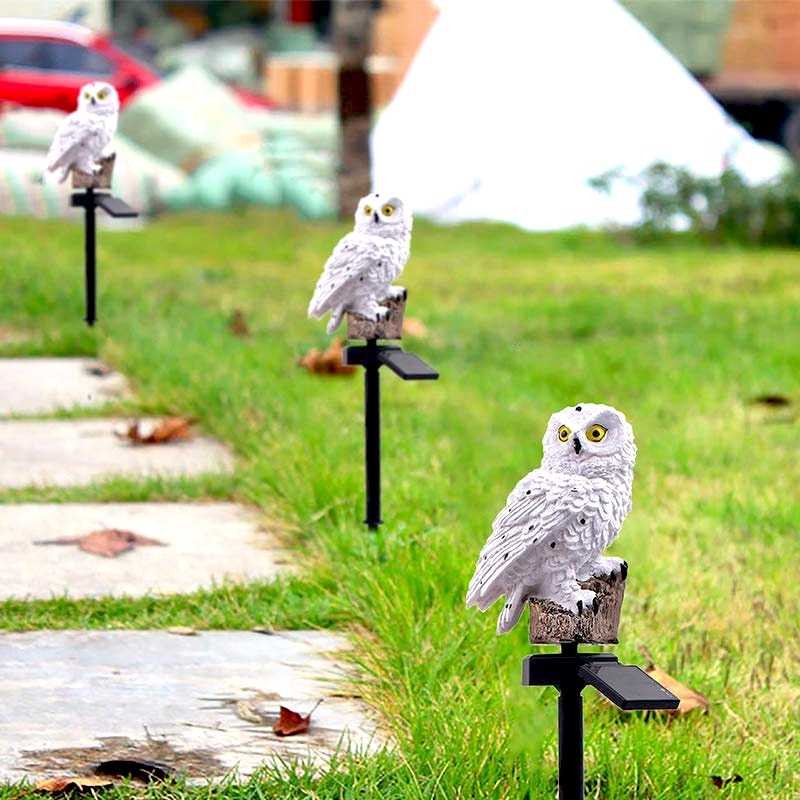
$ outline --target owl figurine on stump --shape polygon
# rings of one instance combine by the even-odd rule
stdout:
[[[383,300],[404,298],[407,292],[403,287],[391,285],[400,275],[409,257],[412,225],[412,215],[401,200],[394,196],[374,193],[361,198],[355,213],[355,225],[353,231],[344,236],[335,247],[324,268],[308,308],[309,317],[320,318],[327,312],[331,314],[327,329],[329,335],[335,331],[347,311],[377,322],[385,320],[389,313],[388,307],[381,304]]]
[[[60,170],[59,182],[63,184],[72,170],[94,176],[100,169],[100,160],[115,134],[118,122],[119,98],[113,86],[104,82],[93,82],[83,86],[79,92],[77,110],[66,117],[59,126],[48,153],[46,164],[47,170],[52,172]]]
[[[601,553],[616,538],[632,505],[632,487],[636,450],[632,427],[621,412],[607,405],[583,403],[552,414],[543,439],[542,465],[521,479],[494,520],[491,534],[481,552],[466,597],[467,606],[476,606],[483,612],[503,595],[506,599],[497,623],[497,634],[506,633],[516,625],[529,598],[548,600],[575,615],[598,610],[596,593],[579,585],[593,577],[627,577],[627,562]]]

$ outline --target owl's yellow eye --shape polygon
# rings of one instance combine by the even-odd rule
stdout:
[[[383,206],[381,211],[384,216],[389,217],[393,214],[395,210],[394,206],[390,205],[391,204],[387,204]]]
[[[103,100],[107,98],[109,93],[107,89],[104,88],[99,91],[97,96],[99,100]]]
[[[566,442],[569,438],[571,431],[567,426],[561,425],[557,432],[557,438],[562,442]]]
[[[85,99],[90,99],[90,95],[89,92],[85,92],[84,91],[83,96]]]
[[[596,424],[589,427],[586,431],[586,438],[591,442],[600,442],[605,438],[607,431],[605,427],[599,424]]]
[[[368,216],[372,214],[373,210],[371,206],[368,205],[364,207],[364,214]]]

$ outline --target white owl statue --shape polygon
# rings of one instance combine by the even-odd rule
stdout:
[[[48,152],[46,164],[48,171],[61,170],[59,182],[64,183],[72,169],[91,175],[99,171],[99,161],[103,156],[105,148],[109,145],[117,127],[119,107],[119,98],[113,86],[104,82],[93,82],[82,86],[78,96],[78,109],[63,120],[58,129]]]
[[[405,297],[405,288],[390,285],[401,273],[409,257],[412,225],[412,215],[401,200],[394,196],[374,193],[361,198],[356,211],[354,230],[341,239],[326,263],[308,308],[309,317],[320,318],[330,310],[331,316],[327,329],[329,334],[336,330],[344,314],[349,311],[375,321],[385,320],[390,310],[380,301]]]
[[[501,596],[506,598],[496,626],[498,634],[508,632],[517,623],[529,597],[549,600],[577,615],[588,609],[598,610],[595,593],[580,587],[578,581],[615,574],[626,578],[627,562],[600,554],[616,538],[631,507],[633,472],[636,454],[633,430],[622,413],[607,405],[583,403],[552,414],[543,439],[542,464],[521,479],[494,520],[491,534],[481,552],[466,597],[467,606],[476,606],[483,612]]]

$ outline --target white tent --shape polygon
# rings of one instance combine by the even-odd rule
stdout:
[[[393,100],[379,119],[373,135],[373,183],[377,191],[391,190],[406,198],[416,212],[443,222],[482,219],[504,220],[536,231],[579,225],[627,224],[639,219],[639,188],[618,181],[609,196],[590,187],[586,181],[616,168],[632,177],[658,160],[682,166],[699,175],[714,175],[730,164],[753,183],[774,177],[786,162],[780,154],[757,143],[729,119],[710,96],[657,40],[613,0],[440,0],[440,13]]]

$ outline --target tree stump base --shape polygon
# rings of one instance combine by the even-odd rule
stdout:
[[[550,601],[533,598],[529,599],[530,613],[529,642],[533,644],[561,644],[567,642],[594,644],[617,644],[620,616],[626,580],[609,576],[601,578],[594,577],[586,581],[579,582],[581,587],[595,592],[599,601],[599,607],[596,613],[591,609],[586,610],[579,616],[570,612]]]
[[[113,152],[112,154],[100,160],[101,169],[99,173],[95,174],[89,174],[73,169],[71,172],[72,184],[72,189],[111,189],[111,184],[116,156]]]
[[[381,300],[380,304],[388,307],[390,311],[386,320],[376,322],[354,313],[347,312],[347,340],[370,339],[397,340],[402,339],[402,329],[406,303],[406,299],[389,299]]]

